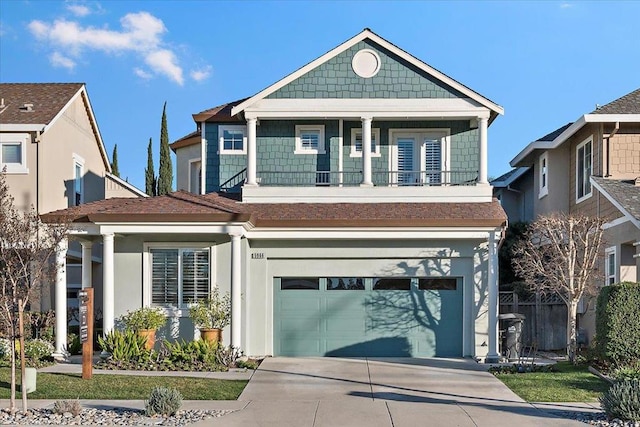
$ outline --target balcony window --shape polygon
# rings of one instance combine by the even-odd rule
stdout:
[[[295,154],[325,154],[324,129],[324,125],[297,125],[295,128]]]
[[[351,131],[351,148],[350,157],[362,157],[362,149],[363,145],[362,138],[362,128],[353,128]],[[380,128],[373,128],[371,134],[371,149],[372,157],[380,157],[380,147],[379,143],[380,139]]]
[[[222,125],[218,127],[219,137],[219,150],[220,154],[246,154],[247,137],[246,134],[246,126],[240,125]]]

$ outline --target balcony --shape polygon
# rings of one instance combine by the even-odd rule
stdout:
[[[310,171],[306,172],[284,171],[257,171],[257,181],[261,187],[351,187],[360,186],[363,180],[363,172],[325,171]],[[405,186],[421,187],[426,186],[467,186],[477,184],[478,171],[445,171],[429,170],[427,171],[373,171],[372,176],[373,186],[388,186],[392,187]]]

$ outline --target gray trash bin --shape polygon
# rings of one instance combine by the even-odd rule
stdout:
[[[500,329],[502,336],[501,342],[502,346],[501,354],[510,360],[516,360],[520,357],[522,345],[521,344],[523,323],[526,317],[524,315],[517,313],[506,313],[498,316],[501,325]]]

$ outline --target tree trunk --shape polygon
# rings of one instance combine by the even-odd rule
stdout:
[[[567,330],[567,352],[568,358],[570,362],[575,363],[576,358],[577,344],[576,332],[577,314],[577,309],[578,301],[573,299],[572,299],[568,307]]]
[[[16,374],[15,370],[16,366],[16,356],[15,358],[16,350],[15,342],[16,340],[15,327],[13,327],[13,323],[14,319],[11,318],[12,325],[11,342],[11,374],[10,397],[10,405],[9,410],[12,415],[16,412],[15,402],[16,396]]]
[[[24,314],[23,307],[23,301],[24,300],[20,299],[18,304],[19,304],[18,320],[19,324],[20,346],[21,377],[21,387],[22,401],[23,411],[26,415],[27,411],[27,402],[26,379],[25,346],[23,318]]]

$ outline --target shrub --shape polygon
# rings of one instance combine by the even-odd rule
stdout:
[[[147,401],[145,401],[145,414],[148,416],[162,415],[163,416],[170,416],[175,415],[180,408],[182,403],[182,396],[178,390],[174,388],[158,387],[154,387]]]
[[[11,341],[7,339],[3,338],[0,338],[0,360],[9,360],[11,352]]]
[[[68,335],[67,342],[67,350],[70,354],[74,355],[81,354],[82,350],[82,344],[80,338],[77,334],[73,333],[69,333]]]
[[[151,351],[145,348],[146,338],[138,336],[136,332],[130,330],[124,331],[113,330],[104,337],[98,337],[99,346],[104,351],[108,352],[111,356],[112,360],[117,361],[131,361],[135,362],[143,360],[149,359],[151,355]]]
[[[613,371],[612,376],[616,381],[633,380],[633,379],[640,380],[640,363],[633,366],[627,366],[618,368]]]
[[[65,413],[70,413],[74,416],[78,416],[82,411],[82,407],[79,400],[57,400],[54,404],[53,409],[53,413],[61,415]]]
[[[228,292],[223,296],[220,296],[218,288],[214,287],[209,298],[204,300],[200,300],[190,307],[189,312],[190,317],[195,325],[199,328],[212,329],[222,329],[230,324],[231,316],[231,298]]]
[[[40,339],[34,339],[25,341],[25,357],[36,360],[42,360],[49,357],[53,354],[54,350],[54,346],[50,342]]]
[[[167,341],[164,342],[164,358],[171,366],[179,369],[198,370],[219,370],[217,366],[217,354],[221,346],[216,342],[211,342],[200,340],[195,341],[176,341],[174,344]]]
[[[133,311],[129,311],[120,318],[127,330],[137,331],[141,330],[158,329],[163,326],[166,322],[167,317],[162,308],[143,307]]]
[[[640,380],[634,379],[617,382],[611,386],[609,390],[600,398],[600,402],[605,412],[610,419],[619,419],[627,421],[640,421]]]

